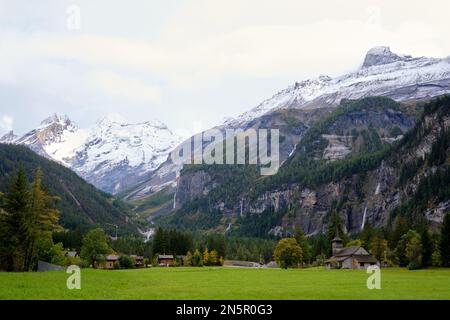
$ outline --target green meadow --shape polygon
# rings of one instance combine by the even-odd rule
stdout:
[[[69,275],[62,271],[55,271],[39,273],[0,273],[0,299],[187,299],[251,299],[389,299],[450,299],[450,269],[429,269],[412,271],[398,268],[381,269],[381,290],[367,290],[366,282],[369,275],[363,270],[329,270],[321,268],[295,269],[284,270],[278,269],[262,269],[214,267],[191,268],[157,268],[126,270],[103,270],[81,269],[81,290],[67,290],[66,281]]]

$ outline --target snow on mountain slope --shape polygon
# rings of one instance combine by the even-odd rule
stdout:
[[[79,131],[76,125],[72,123],[70,119],[66,116],[61,116],[54,114],[41,122],[40,126],[22,136],[10,141],[12,143],[25,145],[37,153],[41,155],[58,161],[67,164],[64,160],[70,152],[61,153],[55,146],[66,146],[67,141],[71,141],[77,136]],[[82,142],[79,142],[74,148],[80,146]]]
[[[134,182],[157,168],[161,163],[165,161],[169,152],[181,142],[179,137],[175,135],[162,123],[156,120],[135,124],[129,124],[121,119],[107,117],[99,122],[89,135],[83,147],[78,149],[72,167],[84,177],[89,178],[104,189],[113,192],[119,192],[128,186],[132,186]],[[121,176],[126,176],[129,180],[122,179]],[[110,181],[111,176],[115,177],[114,181]]]
[[[4,143],[7,144],[12,143],[19,137],[15,135],[13,131],[9,131],[9,132],[1,137],[0,138],[0,143]]]
[[[54,160],[72,169],[85,179],[104,191],[114,193],[139,183],[142,178],[166,160],[168,154],[180,142],[180,138],[172,133],[164,124],[156,120],[135,124],[129,124],[123,119],[116,117],[107,117],[97,123],[93,128],[85,129],[80,129],[66,116],[59,116],[55,114],[43,121],[39,127],[20,137],[11,132],[1,138],[0,143],[7,143],[22,144],[27,146],[38,154]]]
[[[234,128],[245,128],[253,123],[252,121],[279,109],[294,108],[310,109],[324,107],[337,106],[342,99],[357,99],[369,96],[387,96],[399,101],[427,98],[450,93],[450,57],[443,59],[420,57],[416,58],[408,55],[399,55],[394,53],[387,47],[376,47],[369,50],[366,55],[363,64],[356,71],[334,78],[324,75],[315,79],[298,82],[264,101],[259,105],[235,118],[225,120],[219,129]],[[160,168],[155,171],[151,178],[129,194],[129,198],[134,199],[142,198],[160,190],[165,186],[176,183],[176,171],[181,170],[180,166],[175,166],[169,158]]]
[[[426,98],[450,92],[450,59],[441,59],[422,57],[416,58],[406,55],[399,55],[392,53],[388,47],[376,47],[367,52],[363,65],[357,71],[334,78],[327,76],[320,76],[316,79],[301,81],[276,94],[271,98],[263,102],[255,108],[231,120],[226,121],[224,125],[233,127],[240,126],[273,110],[287,108],[310,108],[328,105],[337,105],[343,99],[356,99],[369,96],[379,95],[388,96],[400,101],[404,100]]]

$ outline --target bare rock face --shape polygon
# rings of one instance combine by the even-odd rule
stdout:
[[[402,57],[401,57],[394,53],[392,53],[389,47],[377,47],[370,49],[366,55],[363,65],[365,68],[377,65],[380,65],[387,64],[402,60]]]
[[[353,233],[360,232],[367,223],[376,226],[386,225],[390,219],[389,213],[406,199],[414,195],[423,178],[431,174],[436,168],[422,168],[404,183],[399,184],[402,167],[407,167],[430,154],[433,145],[441,133],[450,129],[450,117],[435,113],[429,114],[417,124],[414,104],[393,104],[391,99],[368,98],[358,107],[351,105],[326,116],[330,121],[324,122],[317,119],[320,132],[314,121],[307,124],[311,132],[315,132],[313,136],[299,136],[300,142],[290,160],[303,151],[302,138],[309,142],[312,147],[311,160],[323,163],[344,160],[348,157],[375,152],[380,149],[367,150],[372,144],[396,142],[407,132],[415,126],[418,133],[413,146],[400,143],[395,152],[386,154],[374,168],[337,179],[333,178],[312,188],[291,180],[285,180],[255,195],[245,188],[235,200],[217,193],[213,198],[206,198],[213,208],[222,212],[224,217],[235,216],[261,217],[268,214],[283,218],[270,228],[269,234],[280,235],[292,232],[295,225],[300,225],[306,234],[312,235],[326,230],[327,216],[332,209],[336,209],[343,219],[347,231]],[[200,170],[194,174],[189,172],[181,175],[178,186],[179,197],[177,206],[180,207],[197,197],[201,197],[215,191],[218,186],[218,181]],[[430,203],[425,215],[430,222],[437,224],[441,222],[443,215],[450,206],[448,202]]]
[[[176,207],[178,207],[183,203],[190,200],[204,196],[205,196],[209,193],[211,186],[208,185],[211,181],[211,177],[208,173],[201,171],[195,171],[197,172],[188,173],[185,179],[180,180],[177,190],[176,197]]]

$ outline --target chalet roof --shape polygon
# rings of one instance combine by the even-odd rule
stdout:
[[[336,236],[333,240],[332,238],[332,242],[339,242],[337,241],[341,242],[344,241],[338,236]]]
[[[331,258],[325,261],[326,262],[336,261],[337,262],[341,262],[349,258],[351,256],[341,256],[343,257],[332,256]]]
[[[67,254],[67,256],[71,257],[75,257],[79,254],[75,251],[68,251]]]
[[[376,258],[371,255],[354,255],[354,258],[360,263],[376,263],[379,261]]]
[[[350,256],[354,254],[356,252],[362,247],[359,246],[353,246],[345,248],[344,248],[334,255],[336,257],[346,256]]]
[[[172,255],[158,255],[158,259],[172,259],[175,257]]]
[[[108,255],[107,257],[106,255],[106,260],[109,261],[117,261],[119,258],[119,256],[115,255]]]
[[[129,256],[138,260],[142,260],[145,258],[143,256],[135,255],[131,255]]]
[[[340,251],[331,257],[330,259],[326,260],[326,262],[337,261],[337,262],[341,262],[351,257],[355,258],[358,262],[363,263],[377,263],[378,261],[376,258],[369,254],[354,254],[361,248],[363,247],[360,246],[353,246],[345,248],[344,248]]]

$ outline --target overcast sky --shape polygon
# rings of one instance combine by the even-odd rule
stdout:
[[[81,126],[88,126],[109,113],[122,115],[133,122],[157,118],[175,130],[190,130],[200,122],[204,129],[221,122],[225,117],[234,116],[248,110],[294,82],[323,74],[334,76],[358,68],[368,48],[381,45],[390,46],[393,52],[424,56],[444,57],[450,55],[450,20],[448,16],[450,4],[449,0],[420,2],[416,1],[317,0],[313,1],[283,0],[134,0],[123,1],[102,0],[0,0],[0,135],[11,129],[21,133],[38,125],[42,119],[53,113],[66,114]]]

